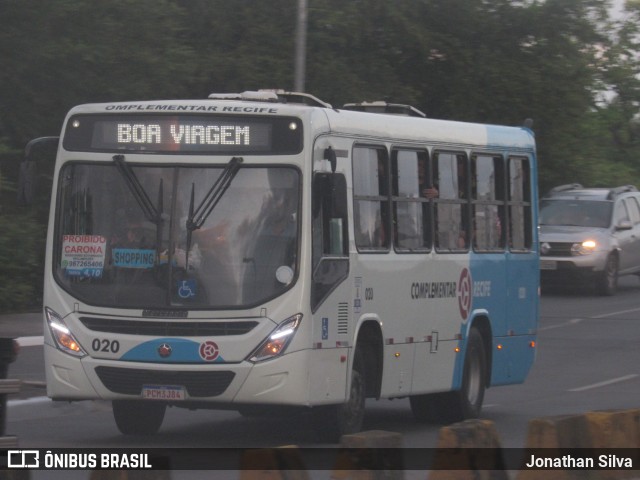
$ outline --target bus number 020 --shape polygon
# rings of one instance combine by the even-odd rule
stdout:
[[[106,339],[97,339],[97,338],[92,341],[92,350],[109,353],[117,353],[120,347],[119,342],[116,340],[111,341]]]

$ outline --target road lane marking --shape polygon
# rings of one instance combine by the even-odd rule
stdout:
[[[589,318],[596,319],[600,319],[628,313],[639,312],[640,308],[633,308],[635,309],[631,309],[613,312],[599,315],[591,317]]]
[[[557,324],[538,328],[538,331],[542,331],[547,330],[564,327],[572,325],[574,325],[583,321],[583,319],[579,318],[575,318],[561,324]]]
[[[43,345],[44,340],[44,336],[28,336],[26,337],[20,337],[16,339],[20,347],[24,347],[37,346]]]
[[[605,386],[617,383],[622,382],[635,378],[639,376],[638,374],[632,374],[620,377],[589,385],[567,390],[573,392],[580,392]]]
[[[44,403],[52,403],[52,401],[49,397],[43,396],[39,396],[37,397],[32,397],[24,399],[20,399],[10,400],[7,401],[7,407],[11,408],[12,407],[16,407],[26,405],[32,405]]]

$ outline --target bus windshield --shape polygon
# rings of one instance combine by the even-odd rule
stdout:
[[[241,166],[215,204],[195,229],[192,220],[194,208],[206,203],[210,191],[225,170],[224,165],[206,166],[152,166],[129,163],[125,174],[118,164],[75,162],[64,166],[60,174],[60,207],[57,214],[53,255],[55,276],[58,283],[70,293],[90,305],[127,308],[157,309],[161,308],[218,309],[251,307],[283,293],[297,277],[297,260],[299,229],[300,176],[298,170],[290,167],[259,167]]]

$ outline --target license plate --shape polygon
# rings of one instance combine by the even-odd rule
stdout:
[[[145,399],[152,400],[179,401],[186,399],[184,386],[156,385],[144,385],[142,389],[142,397]]]
[[[557,262],[552,260],[541,260],[540,263],[540,269],[543,270],[556,270],[557,268]]]

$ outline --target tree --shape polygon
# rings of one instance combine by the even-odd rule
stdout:
[[[0,55],[3,59],[3,68],[0,74],[0,88],[9,94],[0,97],[0,138],[7,137],[14,146],[23,147],[29,139],[39,136],[58,134],[66,112],[77,103],[188,96],[194,82],[194,73],[197,62],[194,54],[181,38],[185,28],[181,10],[171,0],[112,0],[108,2],[68,0],[45,2],[34,0],[8,0],[0,3],[0,16],[4,27],[0,30]]]

